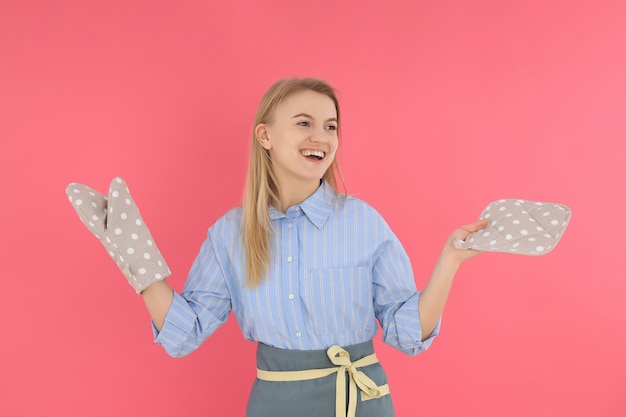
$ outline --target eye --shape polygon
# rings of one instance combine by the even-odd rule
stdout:
[[[301,121],[296,124],[299,126],[307,127],[309,126],[309,122],[305,121]]]
[[[327,131],[328,130],[332,130],[333,131],[337,130],[337,126],[335,125],[330,125],[326,126]]]

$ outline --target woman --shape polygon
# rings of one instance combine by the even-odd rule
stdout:
[[[108,200],[87,187],[71,183],[67,192],[81,217],[96,234],[97,222],[105,222],[99,236],[137,291],[141,293],[154,324],[155,340],[173,357],[191,353],[226,320],[232,309],[246,339],[257,342],[258,375],[248,402],[247,417],[278,416],[394,416],[385,374],[374,354],[372,342],[379,321],[383,331],[383,341],[412,356],[427,348],[438,333],[439,321],[455,274],[461,263],[479,252],[456,249],[452,243],[485,226],[486,220],[456,229],[447,241],[423,292],[417,292],[408,255],[381,216],[365,202],[339,193],[336,180],[340,175],[336,158],[341,121],[338,100],[332,87],[323,81],[307,78],[278,80],[263,96],[256,116],[243,206],[229,211],[211,227],[190,272],[183,291],[177,295],[163,279],[170,273],[137,212],[126,213],[135,207],[121,178],[113,181]],[[82,201],[90,195],[100,198],[94,203],[107,217],[85,212]]]

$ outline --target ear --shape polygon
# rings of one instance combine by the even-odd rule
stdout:
[[[272,148],[272,145],[268,135],[268,126],[264,123],[259,123],[255,128],[255,137],[256,139],[264,149],[269,150]]]

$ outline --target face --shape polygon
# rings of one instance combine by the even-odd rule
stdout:
[[[333,101],[328,96],[308,90],[288,95],[275,110],[272,115],[270,123],[258,125],[256,129],[257,138],[263,147],[269,152],[275,174],[281,186],[317,187],[321,178],[330,166],[335,157],[338,144],[337,128],[338,126],[336,109]]]

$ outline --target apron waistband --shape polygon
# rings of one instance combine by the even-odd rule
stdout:
[[[357,368],[365,367],[379,362],[374,352],[351,363],[349,351],[333,344],[326,352],[329,360],[336,366],[327,368],[284,371],[276,371],[257,369],[257,378],[261,380],[277,382],[302,381],[322,378],[336,373],[336,417],[355,417],[357,402],[356,398],[357,390],[361,392],[361,402],[390,394],[388,384],[378,386],[364,373]],[[349,377],[349,386],[348,409],[346,414],[346,372]]]

